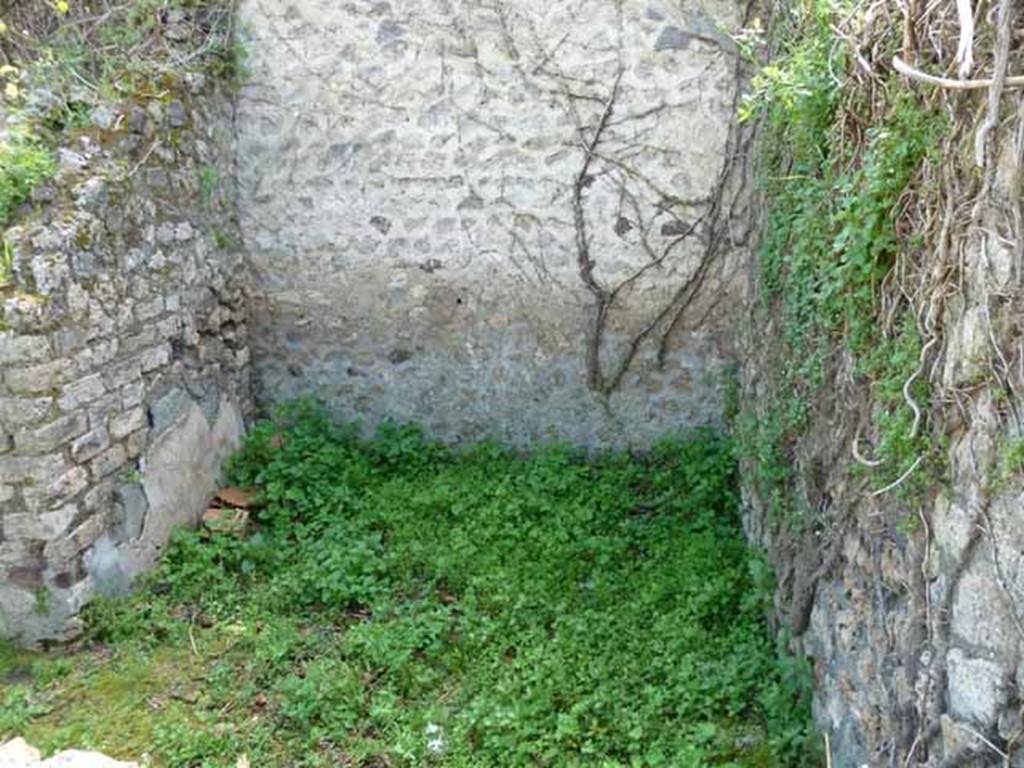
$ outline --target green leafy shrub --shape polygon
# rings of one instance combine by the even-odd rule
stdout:
[[[51,152],[40,143],[26,134],[16,132],[8,135],[6,139],[0,141],[0,228],[8,224],[16,208],[27,200],[33,189],[52,175],[55,169],[55,163]]]

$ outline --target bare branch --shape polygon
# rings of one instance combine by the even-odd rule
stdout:
[[[967,79],[973,67],[973,49],[974,27],[973,11],[970,0],[956,0],[957,13],[960,27],[960,32],[956,58],[959,78],[963,80]]]
[[[590,237],[587,227],[584,206],[584,192],[590,182],[590,169],[598,146],[611,118],[618,95],[624,70],[620,67],[601,117],[589,141],[584,148],[584,159],[573,186],[573,207],[576,238],[578,272],[585,287],[595,298],[597,306],[587,352],[588,385],[595,391],[604,392],[605,384],[600,362],[601,339],[609,304],[608,290],[598,283],[594,275],[594,262],[590,250]]]
[[[994,79],[979,79],[959,80],[928,74],[911,66],[898,57],[894,57],[892,63],[895,70],[908,78],[947,89],[965,91],[987,89],[991,87],[995,81]],[[1002,84],[1004,88],[1019,88],[1024,87],[1024,76],[1007,76]]]

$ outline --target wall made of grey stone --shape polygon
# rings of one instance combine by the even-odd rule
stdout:
[[[242,231],[253,270],[253,347],[258,399],[264,404],[315,393],[345,419],[417,421],[447,440],[491,436],[517,443],[554,436],[584,444],[640,444],[668,431],[718,421],[722,411],[721,378],[738,301],[743,234],[729,231],[712,265],[702,264],[712,233],[710,208],[733,122],[738,52],[727,33],[738,27],[738,12],[729,1],[682,4],[657,0],[469,3],[440,0],[338,3],[331,0],[242,0],[239,25],[248,53],[249,78],[239,97],[236,150]],[[586,352],[595,331],[596,298],[581,272],[581,225],[597,289],[615,294],[603,326],[600,369],[608,381],[636,339],[639,353],[608,398],[595,391]]]
[[[979,220],[966,231],[956,293],[944,302],[935,357],[927,359],[934,389],[928,413],[934,446],[943,446],[944,472],[908,499],[871,469],[855,465],[855,440],[863,457],[871,457],[871,415],[865,396],[828,389],[818,394],[811,425],[787,457],[794,482],[793,504],[806,515],[797,541],[758,488],[750,458],[744,464],[745,525],[750,539],[771,554],[781,580],[776,597],[779,622],[793,640],[793,650],[812,659],[815,677],[815,716],[829,739],[834,766],[1023,766],[1024,614],[1024,477],[1020,460],[1021,371],[1016,362],[1006,368],[1003,383],[993,377],[1008,358],[1019,362],[1021,278],[1017,241],[992,234],[1012,231],[1022,169],[1018,145],[1006,140],[995,192],[978,206]],[[744,346],[743,397],[759,413],[778,394],[772,391],[771,329],[751,328]],[[911,482],[930,470],[916,466],[902,480]]]
[[[79,629],[78,611],[93,594],[126,591],[133,576],[154,563],[175,525],[195,521],[214,490],[222,460],[238,445],[249,400],[247,318],[239,277],[242,273],[235,231],[229,143],[232,110],[229,99],[195,79],[183,91],[144,103],[94,109],[92,120],[59,155],[57,177],[38,189],[4,238],[12,260],[13,280],[0,289],[0,634],[26,642],[71,636]]]

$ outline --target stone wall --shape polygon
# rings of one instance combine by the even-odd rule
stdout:
[[[241,273],[230,179],[231,101],[196,76],[178,90],[125,106],[97,106],[88,127],[75,131],[73,143],[60,151],[57,177],[39,189],[5,237],[14,279],[0,289],[0,585],[0,634],[26,641],[66,637],[78,630],[77,611],[92,594],[125,591],[134,575],[154,562],[175,524],[195,521],[214,489],[221,461],[238,445],[249,400],[247,320],[239,278]],[[54,100],[51,93],[39,92],[32,107],[42,119]]]
[[[588,444],[638,444],[672,430],[721,419],[720,377],[741,292],[737,278],[746,233],[726,222],[718,192],[733,145],[738,52],[728,36],[740,19],[730,2],[678,3],[658,0],[466,3],[437,0],[338,3],[331,0],[242,0],[239,17],[251,74],[239,97],[237,153],[243,235],[253,268],[254,365],[262,404],[314,392],[345,419],[417,421],[447,440],[490,436],[517,443],[549,435]]]
[[[37,188],[4,236],[12,279],[0,287],[0,633],[28,641],[72,636],[79,608],[96,592],[117,593],[154,562],[175,524],[193,522],[214,488],[221,462],[238,443],[249,404],[249,320],[259,398],[264,407],[304,394],[320,395],[345,419],[418,421],[445,439],[558,437],[582,444],[641,444],[667,431],[719,421],[734,309],[742,299],[747,187],[732,116],[739,93],[740,55],[728,34],[741,22],[732,3],[603,2],[454,4],[441,0],[408,0],[402,3],[243,0],[238,25],[248,51],[247,80],[237,100],[192,65],[213,47],[208,8],[158,15],[163,73],[126,104],[106,103],[100,93],[35,90],[20,118],[60,126],[75,111],[53,181]]]
[[[195,78],[173,93],[126,106],[97,108],[60,157],[57,178],[36,191],[18,226],[5,234],[15,281],[0,288],[0,633],[29,641],[73,635],[78,608],[95,592],[118,593],[155,561],[175,524],[193,522],[214,489],[221,462],[238,444],[249,403],[249,344],[261,404],[316,393],[345,419],[417,421],[450,441],[490,436],[515,443],[551,436],[583,444],[641,444],[668,431],[722,419],[721,380],[746,298],[747,176],[734,114],[740,83],[739,53],[727,35],[741,23],[737,9],[725,0],[683,4],[658,0],[462,3],[457,0],[240,0],[240,22],[250,69],[235,112],[224,95]],[[850,473],[854,440],[871,404],[833,392],[818,393],[811,425],[788,456],[800,508],[814,513],[794,539],[749,482],[745,490],[748,536],[770,552],[780,575],[777,618],[815,665],[817,714],[838,765],[988,765],[1024,738],[1021,689],[1024,684],[1024,482],[1006,447],[1020,447],[1020,374],[1021,346],[1018,204],[1023,147],[1008,144],[996,196],[975,221],[955,295],[942,308],[943,349],[930,362],[948,396],[936,434],[948,437],[949,481],[912,506],[873,486],[870,473]],[[742,347],[743,393],[755,410],[771,399],[771,327],[754,327]],[[1001,388],[981,384],[992,367],[1005,369]]]
[[[993,192],[979,205],[967,231],[950,235],[953,242],[964,236],[955,290],[950,289],[935,322],[940,342],[922,354],[922,373],[933,378],[932,404],[927,413],[932,445],[945,446],[942,477],[908,500],[854,459],[856,450],[870,459],[871,403],[852,381],[816,393],[808,427],[787,457],[792,469],[794,504],[805,511],[803,527],[796,532],[772,510],[773,499],[759,494],[750,460],[743,466],[746,533],[771,555],[780,578],[776,601],[778,624],[793,640],[792,649],[814,662],[815,716],[829,737],[834,766],[1024,766],[1024,516],[1024,455],[1020,417],[1024,377],[1020,303],[1024,298],[1020,260],[1019,199],[1024,148],[1017,125],[1005,132]],[[778,327],[752,327],[743,346],[743,397],[756,411],[774,400],[772,342]],[[939,254],[931,255],[926,267],[933,270]]]

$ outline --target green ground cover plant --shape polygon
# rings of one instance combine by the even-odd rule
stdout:
[[[261,489],[256,527],[243,537],[181,531],[158,569],[131,598],[101,601],[88,612],[88,638],[73,653],[27,654],[7,649],[0,657],[0,737],[22,734],[46,749],[86,745],[165,766],[234,766],[241,755],[260,766],[801,766],[810,764],[809,677],[801,660],[779,656],[764,621],[771,582],[763,563],[746,548],[739,530],[733,459],[728,441],[710,432],[660,445],[642,458],[616,452],[587,457],[564,447],[542,447],[526,456],[489,443],[456,452],[428,442],[413,428],[386,426],[368,443],[304,404],[254,428],[231,470],[235,482]]]

